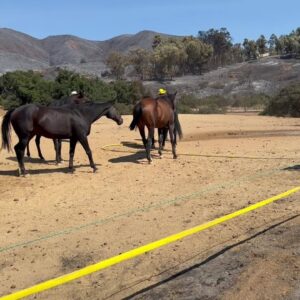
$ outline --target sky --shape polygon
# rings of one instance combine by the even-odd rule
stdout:
[[[134,34],[143,30],[147,30],[176,35],[197,35],[198,31],[204,31],[211,28],[218,29],[225,26],[231,34],[234,43],[242,42],[244,38],[256,39],[263,33],[268,39],[272,33],[279,35],[288,33],[300,26],[300,0],[279,1],[275,0],[164,0],[152,0],[148,1],[138,0],[23,0],[0,0],[0,28],[9,28],[26,33],[37,38],[44,38],[50,35],[69,34],[75,35],[85,39],[102,41],[123,34]]]

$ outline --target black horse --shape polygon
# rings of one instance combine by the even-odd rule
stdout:
[[[133,112],[133,119],[130,125],[130,129],[133,130],[136,126],[138,127],[146,150],[147,158],[150,164],[151,160],[150,150],[153,143],[154,133],[155,128],[158,128],[159,136],[159,155],[162,155],[162,149],[168,130],[172,146],[173,158],[177,159],[176,149],[177,137],[177,133],[181,139],[182,135],[182,132],[176,109],[176,103],[175,101],[176,93],[159,97],[155,99],[148,97],[141,99],[135,106]],[[145,132],[145,125],[148,129],[148,139],[146,139]]]
[[[58,107],[67,106],[73,104],[80,104],[85,103],[90,101],[89,99],[85,97],[83,92],[81,91],[77,94],[57,100],[53,100],[48,106],[49,107]],[[61,152],[61,139],[53,139],[54,147],[56,155],[56,162],[57,164],[61,162],[62,161]],[[41,151],[40,144],[41,135],[36,135],[35,141],[38,153],[40,159],[44,160],[44,158]],[[31,156],[29,147],[29,143],[28,142],[27,149],[27,156],[29,157]]]
[[[91,102],[82,104],[75,104],[63,107],[48,107],[32,104],[27,104],[15,109],[9,110],[5,115],[2,122],[2,148],[9,150],[11,149],[10,125],[11,123],[20,141],[14,147],[18,161],[21,175],[25,175],[26,171],[24,165],[24,153],[27,145],[31,138],[38,135],[53,139],[70,139],[70,154],[69,167],[70,171],[74,172],[73,164],[73,160],[76,144],[79,141],[85,150],[90,162],[90,166],[96,171],[96,167],[92,157],[92,153],[89,146],[87,138],[90,132],[91,124],[104,115],[113,120],[119,125],[123,124],[123,119],[117,112],[113,106],[112,102],[102,103],[94,103]]]

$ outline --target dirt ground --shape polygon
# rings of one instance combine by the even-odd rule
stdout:
[[[52,141],[43,138],[40,144],[47,162],[39,161],[33,141],[31,145],[32,158],[28,158],[25,165],[31,175],[25,178],[17,176],[17,163],[13,152],[0,151],[0,296],[5,295],[67,273],[180,231],[187,229],[285,191],[299,185],[300,169],[300,119],[233,115],[180,115],[185,138],[177,144],[178,159],[173,161],[169,143],[161,160],[153,150],[154,161],[151,165],[147,163],[138,132],[127,129],[132,117],[125,116],[123,125],[119,127],[110,120],[101,119],[94,124],[89,139],[94,158],[100,170],[94,174],[89,166],[87,157],[80,145],[76,149],[75,157],[76,171],[73,175],[67,172],[68,144],[63,142],[63,165],[55,165]],[[161,299],[300,299],[300,285],[300,192],[287,198],[250,213],[167,246],[64,285],[30,297],[28,299]]]

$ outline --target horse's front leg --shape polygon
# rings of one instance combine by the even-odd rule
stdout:
[[[28,141],[27,148],[27,156],[30,157],[31,156],[30,152],[29,143]]]
[[[90,165],[94,172],[98,171],[97,170],[96,166],[93,160],[92,153],[92,152],[89,146],[88,141],[86,136],[83,136],[79,138],[79,141],[83,147],[86,152],[87,155],[89,159]]]
[[[176,149],[176,144],[174,136],[174,124],[173,124],[169,126],[169,131],[170,139],[172,147],[173,159],[176,159],[177,158]]]
[[[153,162],[152,161],[151,154],[152,140],[154,136],[154,129],[156,128],[152,127],[150,128],[148,128],[148,137],[146,151],[147,158],[149,163]]]
[[[36,146],[38,151],[38,156],[39,154],[40,159],[45,160],[42,154],[40,146],[40,142],[41,136],[39,135],[37,135],[35,139]]]
[[[77,139],[73,138],[70,139],[70,143],[69,160],[69,170],[72,172],[74,172],[73,161],[75,150],[76,145],[77,143]]]
[[[57,146],[57,150],[58,154],[57,152],[59,162],[62,162],[61,150],[62,144],[62,140],[60,139],[58,139]]]
[[[56,164],[62,163],[61,162],[61,157],[60,153],[61,145],[61,140],[55,139],[53,139],[54,146],[56,158]]]

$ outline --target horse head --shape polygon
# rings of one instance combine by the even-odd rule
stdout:
[[[119,125],[123,124],[123,120],[121,116],[117,111],[115,107],[113,106],[113,102],[115,101],[111,101],[110,103],[111,105],[107,111],[105,115],[108,118],[113,120]]]

